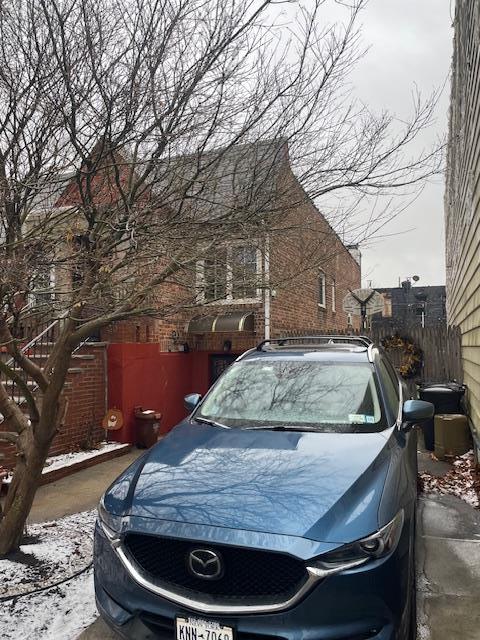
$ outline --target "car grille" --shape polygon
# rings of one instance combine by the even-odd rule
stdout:
[[[214,597],[216,603],[235,604],[268,604],[286,601],[295,595],[307,580],[308,576],[304,562],[286,554],[224,545],[212,545],[207,543],[130,533],[125,538],[125,548],[134,561],[148,576],[153,583],[180,594],[197,599],[201,593],[205,602]],[[207,549],[215,552],[221,556],[224,567],[223,575],[219,579],[211,580],[196,577],[190,573],[187,564],[189,553],[198,548]]]

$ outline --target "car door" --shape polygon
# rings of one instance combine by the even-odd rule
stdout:
[[[391,433],[392,463],[391,475],[392,485],[389,490],[398,494],[394,497],[392,494],[392,500],[410,511],[414,509],[417,487],[417,429],[412,429],[405,433],[396,427]],[[377,366],[382,387],[384,399],[392,416],[400,416],[403,404],[403,385],[398,375],[386,357],[380,356]]]

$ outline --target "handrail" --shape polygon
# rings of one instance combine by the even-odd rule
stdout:
[[[20,309],[20,315],[29,310],[33,305],[32,301],[30,301]],[[11,315],[7,318],[6,323],[7,325],[11,324],[14,320],[15,316]]]
[[[25,345],[20,350],[22,354],[33,349],[37,349],[39,353],[40,357],[48,358],[49,354],[48,350],[43,348],[48,346],[49,342],[44,340],[61,321],[67,318],[69,310],[67,310],[52,321],[37,335],[33,338]],[[9,386],[9,396],[19,405],[25,404],[26,399],[21,393],[21,389],[14,379],[8,380]],[[38,390],[39,386],[37,382],[31,378],[27,372],[22,371],[24,382],[29,385],[31,394]],[[73,354],[89,341],[88,337],[79,343],[72,352]],[[17,361],[12,356],[5,364],[9,367]]]
[[[20,350],[22,354],[29,350],[39,342],[43,336],[53,329],[59,322],[59,321],[63,319],[68,315],[68,311],[67,311],[53,321],[39,334],[33,338],[30,342],[23,346]],[[14,356],[6,362],[6,366],[10,366],[15,360]]]

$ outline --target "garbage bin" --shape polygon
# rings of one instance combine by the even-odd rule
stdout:
[[[459,414],[437,414],[434,419],[435,443],[435,453],[436,457],[443,460],[447,456],[453,456],[462,455],[471,449],[472,445],[467,416]]]
[[[454,382],[426,385],[419,388],[419,396],[421,400],[427,401],[433,404],[435,408],[435,415],[442,414],[465,414],[461,405],[462,399],[465,393],[465,386]],[[422,424],[422,430],[424,435],[425,447],[428,451],[433,451],[435,447],[435,429],[434,418],[432,418]]]
[[[151,448],[158,440],[160,429],[160,421],[163,414],[153,411],[155,410],[145,410],[141,407],[135,407],[134,411],[135,419],[135,443],[138,448]]]
[[[435,406],[435,414],[464,414],[461,404],[462,399],[465,393],[465,386],[454,382],[449,383],[426,385],[420,388],[419,393],[420,399],[430,402]]]

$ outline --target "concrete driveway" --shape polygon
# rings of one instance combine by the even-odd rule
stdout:
[[[52,520],[83,511],[94,509],[97,505],[106,488],[117,478],[120,473],[144,452],[134,448],[124,455],[88,468],[49,484],[40,487],[37,491],[28,521],[32,523]]]
[[[418,640],[480,640],[480,512],[453,496],[428,496],[420,496],[418,514],[417,562],[418,616]],[[97,620],[90,628],[80,635],[78,640],[113,640],[118,639],[101,620]]]
[[[480,511],[474,509],[459,499],[452,496],[436,496],[420,497],[419,506],[417,559],[418,585],[418,640],[480,640]]]

